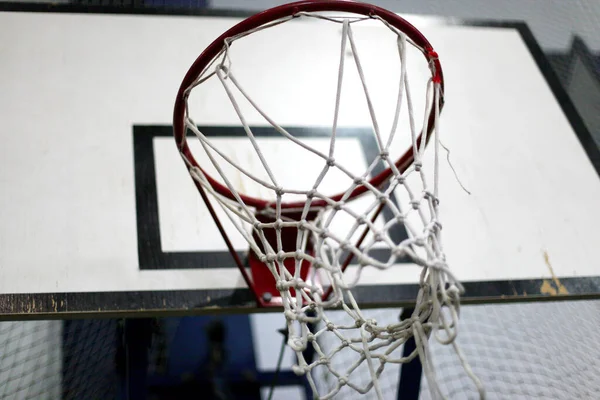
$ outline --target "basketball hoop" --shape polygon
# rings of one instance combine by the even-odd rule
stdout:
[[[258,305],[283,307],[288,324],[289,345],[297,354],[296,374],[306,374],[317,399],[331,398],[345,385],[363,394],[372,389],[381,397],[378,378],[386,363],[404,363],[419,355],[433,392],[439,394],[426,341],[433,332],[441,342],[454,343],[461,286],[447,266],[440,238],[438,183],[439,116],[443,105],[444,81],[439,59],[429,42],[417,29],[396,14],[372,5],[342,0],[328,1],[302,1],[273,8],[250,17],[225,32],[203,51],[186,74],[177,94],[174,111],[174,134],[177,146],[192,178]],[[279,29],[295,20],[309,20],[342,28],[339,44],[334,107],[327,149],[321,150],[295,136],[275,120],[244,87],[232,55],[233,48],[253,36]],[[365,269],[390,270],[400,258],[408,258],[421,269],[420,288],[413,318],[380,328],[375,321],[365,319],[351,291]],[[232,109],[242,125],[260,171],[255,174],[202,133],[192,118],[195,108],[189,103],[192,92],[212,80],[220,82]],[[397,52],[398,67],[389,129],[384,132],[374,109],[376,104],[369,87],[352,28],[361,24],[375,24],[389,34]],[[335,152],[344,89],[349,68],[345,65],[348,51],[355,65],[355,86],[361,90],[377,151],[366,170],[358,172],[336,159]],[[276,135],[321,164],[310,185],[299,187],[294,179],[284,183],[279,178],[270,153],[257,140],[245,115],[248,110],[270,125]],[[408,50],[420,53],[425,88],[421,128],[417,126],[408,76]],[[326,367],[338,382],[326,393],[320,393],[310,374],[320,367]],[[249,246],[248,261],[249,275],[224,225],[225,221]],[[344,372],[331,368],[330,359],[345,350],[357,353],[357,361]],[[337,326],[327,318],[326,310],[342,307],[352,319],[354,326]],[[318,345],[319,335],[336,335],[341,342],[331,355],[323,353]],[[417,341],[417,350],[407,359],[396,357],[391,353],[411,337]],[[321,190],[323,182],[335,171],[345,183],[342,189],[328,194]],[[371,378],[365,387],[353,382],[352,374],[362,366],[366,367]],[[408,239],[396,244],[390,239],[389,230],[400,225],[408,232]],[[434,138],[432,176],[427,176],[426,144]],[[308,363],[301,354],[311,344],[316,351],[319,359]],[[199,152],[194,152],[187,139],[190,132],[199,140]],[[333,228],[340,218],[351,221],[347,229],[337,230]],[[382,225],[377,219],[385,208],[393,217]],[[405,148],[398,154],[398,141],[403,132],[408,137]],[[358,265],[352,279],[344,273],[353,260]],[[402,102],[406,104],[406,127],[400,128]],[[265,197],[248,194],[243,188],[255,186]],[[387,259],[374,257],[373,250],[384,248]],[[364,206],[359,212],[352,204],[364,199]],[[302,166],[297,166],[298,177],[307,174]],[[311,332],[308,325],[318,325],[318,330]],[[441,330],[445,332],[445,338],[436,334]],[[472,375],[461,355],[466,370]],[[204,163],[197,161],[200,153]]]

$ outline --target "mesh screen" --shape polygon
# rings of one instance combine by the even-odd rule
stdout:
[[[79,321],[48,321],[4,322],[0,323],[0,399],[102,399],[117,398],[116,342],[116,320],[81,320]]]
[[[457,340],[471,366],[486,388],[486,399],[594,399],[600,392],[600,379],[597,373],[600,369],[600,348],[596,345],[600,340],[600,301],[580,301],[574,302],[463,306],[461,310],[461,328]],[[471,381],[464,372],[451,348],[436,344],[432,345],[433,360],[442,391],[451,399],[473,399],[478,398]],[[384,371],[379,379],[385,398],[396,398],[400,373],[400,368],[389,368]],[[369,317],[389,321],[397,320],[399,313],[395,310],[367,310]],[[373,392],[363,396],[343,389],[335,399],[377,399]],[[421,386],[420,400],[433,399],[424,376]],[[324,377],[319,384],[326,386],[331,383]],[[336,361],[342,364],[349,360],[340,359]],[[329,344],[323,341],[322,346],[327,348]],[[343,316],[339,313],[334,318]]]
[[[0,324],[0,341],[1,345],[0,366],[0,399],[7,399],[18,398],[25,399],[47,398],[49,399],[60,398],[62,364],[61,339],[62,330],[60,322],[38,321],[34,322],[5,322]]]

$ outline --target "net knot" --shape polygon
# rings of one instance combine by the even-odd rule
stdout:
[[[294,256],[296,260],[299,260],[303,259],[305,254],[303,250],[301,249],[297,249],[294,254]]]
[[[421,170],[422,166],[423,166],[421,161],[415,161],[414,164],[415,171],[419,172]]]
[[[285,310],[284,313],[285,318],[291,321],[295,321],[297,318],[296,314],[293,312],[289,310]],[[287,340],[290,342],[292,342],[292,340],[297,338],[297,336],[293,336],[295,337],[291,337]]]
[[[432,193],[428,191],[424,191],[424,199],[428,200],[432,200],[435,205],[439,205],[439,199]]]
[[[283,220],[279,219],[277,219],[274,224],[275,225],[273,225],[275,229],[280,230],[283,226]]]
[[[335,165],[335,158],[331,157],[329,158],[328,158],[326,162],[327,164],[327,166],[331,167]]]
[[[348,381],[346,377],[339,377],[338,381],[340,386],[344,386],[347,385]]]
[[[224,74],[222,78],[225,80],[228,79],[230,71],[228,67],[224,64],[222,63],[218,65],[217,68],[218,71],[222,71]]]
[[[284,193],[284,188],[280,186],[275,188],[275,192],[277,197],[282,197],[282,196]]]
[[[411,200],[411,205],[414,210],[418,210],[420,205],[420,201],[417,199],[412,201]]]
[[[307,199],[311,199],[315,197],[316,193],[316,189],[310,189],[312,190],[308,191],[306,195]]]
[[[430,262],[429,267],[435,270],[445,270],[447,269],[447,265],[443,260],[437,259],[438,260],[434,260],[431,264]]]
[[[448,296],[453,299],[458,299],[460,294],[461,294],[461,290],[456,286],[457,285],[451,284],[447,291]]]
[[[345,204],[345,202],[341,201],[340,202],[336,202],[334,206],[333,207],[334,210],[339,211],[340,211]]]
[[[398,176],[397,176],[396,180],[399,184],[403,185],[405,182],[405,177],[400,175]]]
[[[405,250],[400,244],[392,249],[392,254],[397,257],[401,257],[405,255]]]
[[[306,367],[302,367],[297,365],[293,365],[292,367],[292,371],[298,376],[302,376],[306,374],[307,370],[308,371]]]
[[[388,159],[389,155],[389,151],[385,150],[384,150],[380,152],[380,155],[379,153],[381,159],[384,160]]]
[[[299,222],[298,226],[298,230],[301,231],[303,231],[307,229],[308,228],[308,224],[306,220],[307,219],[303,219]]]
[[[357,185],[363,185],[365,183],[365,179],[362,177],[358,177],[354,178],[353,182]]]
[[[335,329],[335,325],[333,323],[329,322],[326,326],[329,331],[333,331]]]
[[[363,254],[359,254],[357,257],[358,264],[362,267],[364,267],[370,265],[370,261],[367,255]],[[359,327],[363,324],[360,324],[356,326]],[[356,321],[359,322],[359,320]]]
[[[283,261],[283,260],[288,257],[286,257],[286,253],[282,250],[277,253],[277,260],[279,261]]]

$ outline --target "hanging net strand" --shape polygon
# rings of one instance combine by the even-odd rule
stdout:
[[[381,400],[383,395],[379,377],[387,364],[404,364],[419,356],[432,394],[445,399],[439,387],[428,342],[431,336],[441,343],[453,346],[460,361],[483,398],[483,388],[456,344],[460,298],[464,290],[447,265],[442,242],[439,203],[439,119],[443,98],[443,88],[436,55],[431,48],[419,46],[403,32],[376,14],[357,17],[327,15],[311,12],[297,12],[225,39],[219,52],[185,90],[184,132],[192,132],[216,177],[211,177],[193,161],[184,133],[180,150],[192,177],[247,243],[252,257],[264,264],[273,277],[287,323],[288,345],[297,355],[294,373],[306,376],[316,399],[331,399],[346,387],[362,394],[372,391]],[[331,128],[326,150],[318,150],[277,123],[244,86],[237,74],[232,50],[236,42],[253,34],[302,18],[342,25]],[[408,319],[384,325],[366,317],[352,291],[366,269],[385,270],[401,267],[403,258],[420,268],[419,289],[413,315]],[[395,101],[390,128],[383,131],[352,27],[365,21],[378,23],[393,33],[399,66],[398,85],[394,87]],[[218,81],[233,109],[257,162],[252,171],[219,147],[192,119],[189,98],[192,91],[213,80]],[[357,173],[335,157],[341,111],[344,106],[344,77],[352,70],[358,77],[377,153],[365,170]],[[277,173],[279,166],[269,164],[269,153],[250,126],[243,105],[248,106],[268,124],[280,138],[288,141],[299,151],[307,152],[320,163],[314,181],[304,189],[280,180]],[[425,86],[425,106],[422,112],[416,109],[409,78],[408,48],[414,48],[425,56],[430,75]],[[413,162],[395,161],[390,155],[400,135],[409,135]],[[333,170],[347,178],[348,185],[335,196],[324,192],[324,182]],[[234,173],[269,194],[263,202],[249,198],[234,178]],[[410,338],[415,338],[416,350],[407,357],[401,357],[401,347]],[[371,179],[381,165],[386,167],[388,178],[378,182]],[[400,226],[409,236],[397,243],[390,232]],[[334,226],[341,218],[352,221],[348,228],[340,232]],[[360,211],[350,205],[358,194],[364,202]],[[310,346],[314,349],[315,359],[306,360],[303,352]],[[384,208],[390,218],[381,224],[377,217]],[[331,382],[324,386],[318,378],[324,370]],[[344,311],[342,322],[330,314],[334,309]],[[408,115],[407,127],[400,127],[402,109]],[[348,353],[352,362],[339,363],[334,360]],[[433,152],[433,166],[428,164],[427,151]],[[352,262],[355,267],[351,274],[344,270]],[[335,346],[324,346],[325,338]],[[296,199],[293,203],[285,202],[291,196]],[[433,146],[426,146],[431,135]]]

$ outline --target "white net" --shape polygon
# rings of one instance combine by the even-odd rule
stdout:
[[[220,53],[187,90],[185,124],[198,140],[193,150],[203,169],[193,166],[184,156],[193,178],[208,194],[228,226],[249,245],[252,253],[272,273],[288,325],[289,345],[296,353],[298,361],[293,371],[306,375],[316,399],[329,399],[346,386],[360,393],[375,392],[378,398],[383,398],[378,379],[387,364],[403,364],[419,356],[433,396],[443,397],[435,378],[428,341],[432,334],[440,343],[452,345],[483,398],[483,390],[455,343],[461,287],[449,269],[442,246],[438,196],[439,116],[443,93],[429,49],[421,48],[400,31],[378,17],[333,16],[328,14],[299,13],[227,39]],[[287,36],[276,31],[284,24],[293,24],[300,19],[335,26],[331,33],[337,42],[336,68],[314,68],[315,81],[326,79],[333,88],[332,96],[318,95],[332,101],[328,139],[318,143],[297,137],[277,122],[278,109],[268,109],[260,103],[263,95],[280,96],[278,102],[292,101],[280,88],[259,87],[254,93],[245,86],[256,87],[256,78],[237,65],[232,49],[239,43],[270,30],[273,39]],[[389,271],[396,273],[406,258],[419,268],[419,289],[414,313],[410,319],[383,324],[364,315],[351,290],[366,273]],[[205,101],[188,101],[192,91],[208,84],[212,94],[220,87],[245,133],[244,158],[221,142],[205,135],[191,117],[199,104],[207,107]],[[358,164],[340,154],[338,132],[348,98],[365,108],[372,140],[376,143],[375,157],[366,161],[366,169],[357,169]],[[385,29],[388,40],[368,43],[367,58],[376,67],[368,68],[360,55],[363,51],[354,32],[358,23]],[[250,122],[260,120],[272,127],[274,137],[287,144],[271,147],[254,135]],[[382,166],[390,170],[390,178],[380,185],[371,184],[371,180]],[[397,164],[398,150],[412,149],[414,160],[408,165]],[[402,357],[400,347],[413,336],[418,347],[409,357]],[[248,194],[257,195],[268,202],[262,207],[251,206],[243,196]],[[397,242],[389,233],[400,226],[407,231],[407,239]],[[255,54],[252,58],[241,46],[240,53],[247,63],[269,62]],[[387,80],[376,79],[375,90],[369,84],[370,73],[390,73]],[[378,63],[375,59],[380,52],[394,54],[394,63]],[[420,66],[409,81],[409,68],[419,64],[409,60],[410,51],[419,57]],[[426,140],[419,140],[421,132],[432,132],[433,145],[426,152]],[[282,172],[287,163],[293,163],[298,154],[304,154],[303,161],[293,164],[291,176]],[[332,309],[345,310],[345,319],[330,319],[327,312]],[[311,345],[317,355],[314,360],[306,360],[302,354]],[[229,196],[216,189],[208,174],[231,192]],[[416,81],[424,95],[414,96],[410,86]],[[391,216],[386,222],[377,217],[383,208]],[[323,386],[315,382],[326,375],[330,384]],[[301,274],[305,262],[312,266],[307,276]],[[302,35],[286,47],[301,46]],[[325,338],[329,341],[327,352],[319,344]],[[276,80],[281,70],[265,75]],[[377,113],[378,105],[391,112]],[[355,200],[356,190],[367,189]],[[353,266],[344,271],[350,256]],[[334,362],[343,355],[345,363]],[[384,101],[376,98],[382,92]]]

